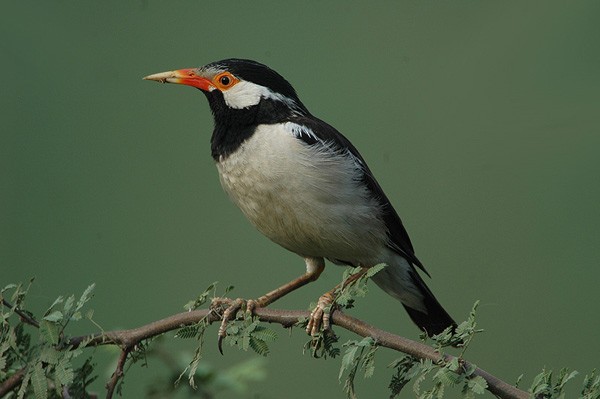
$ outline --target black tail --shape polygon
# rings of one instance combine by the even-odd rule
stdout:
[[[389,294],[401,301],[413,322],[430,336],[438,334],[448,327],[456,327],[456,323],[440,304],[432,293],[416,270],[403,259],[396,265],[389,265],[372,277],[373,281],[381,288]]]
[[[403,303],[403,305],[414,323],[421,329],[426,332],[429,337],[440,333],[448,327],[456,328],[457,324],[441,305],[427,286],[417,271],[413,271],[412,275],[414,283],[418,288],[423,297],[423,303],[427,313],[412,308]]]

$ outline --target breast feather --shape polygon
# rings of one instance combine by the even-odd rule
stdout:
[[[387,240],[386,228],[381,216],[381,210],[377,200],[369,195],[368,189],[362,182],[361,163],[350,154],[327,143],[309,145],[290,134],[283,126],[260,125],[255,132],[237,151],[217,163],[222,186],[232,199],[256,228],[273,241],[302,256],[325,257],[360,264],[374,262],[384,247]]]

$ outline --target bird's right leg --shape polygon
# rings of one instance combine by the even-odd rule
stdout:
[[[257,307],[265,307],[278,299],[303,286],[318,279],[325,267],[325,262],[323,258],[305,258],[306,266],[306,273],[284,285],[264,295],[253,301],[249,301],[249,306],[251,306],[251,310]]]
[[[323,258],[305,258],[306,266],[306,273],[299,277],[271,291],[255,300],[250,300],[246,301],[239,298],[230,302],[228,307],[224,310],[221,324],[218,333],[218,348],[222,354],[222,342],[226,335],[227,325],[230,319],[234,318],[237,312],[246,304],[247,311],[251,312],[258,307],[264,307],[270,304],[293,291],[311,282],[316,281],[323,271],[325,267],[325,262]]]

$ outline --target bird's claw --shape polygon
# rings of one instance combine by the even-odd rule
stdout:
[[[334,302],[334,298],[332,293],[328,292],[320,297],[315,308],[311,313],[306,329],[307,334],[314,336],[318,335],[322,327],[323,331],[328,331],[331,327],[330,322],[331,306]]]
[[[233,300],[226,298],[215,298],[212,303],[212,307],[221,307],[227,306],[223,312],[222,319],[218,332],[218,350],[223,356],[222,342],[227,335],[226,331],[230,320],[235,319],[238,311],[245,307],[246,312],[252,314],[258,305],[256,300],[247,300],[240,298]]]

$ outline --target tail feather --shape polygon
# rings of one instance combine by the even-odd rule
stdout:
[[[427,333],[427,335],[432,336],[440,333],[448,327],[456,327],[457,324],[441,305],[415,269],[405,261],[400,265],[389,265],[373,277],[373,281],[381,288],[389,294],[401,301],[411,319],[419,328]]]
[[[411,274],[414,284],[418,287],[423,298],[423,303],[426,313],[408,306],[404,305],[405,308],[413,322],[430,336],[438,334],[450,326],[454,328],[458,325],[442,306],[417,272],[413,270]]]

